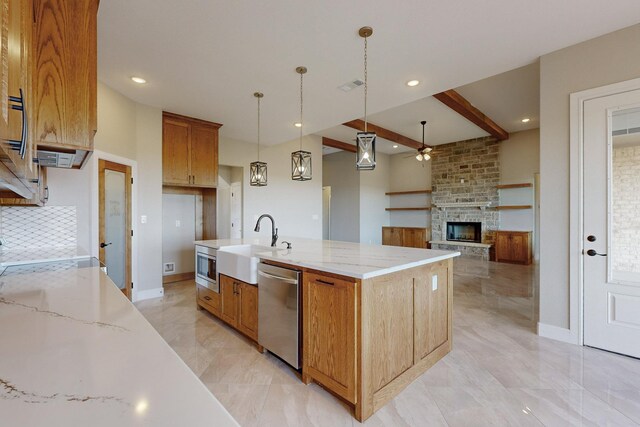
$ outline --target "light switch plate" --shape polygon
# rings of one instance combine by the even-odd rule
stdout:
[[[176,220],[175,223],[176,227],[179,227],[177,228],[181,227],[181,222],[180,220]]]
[[[312,216],[312,220],[319,220],[319,215],[317,214],[313,214]]]
[[[439,276],[435,275],[433,276],[432,277],[432,291],[436,291],[438,288],[438,277]]]
[[[147,223],[147,215],[141,215],[140,219],[142,224],[143,224]]]

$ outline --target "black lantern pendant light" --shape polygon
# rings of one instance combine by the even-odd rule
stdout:
[[[300,144],[300,150],[292,153],[291,156],[292,176],[292,180],[299,181],[307,181],[312,179],[312,161],[310,152],[302,150],[303,122],[303,75],[307,72],[307,68],[303,66],[298,66],[295,71],[300,75],[300,134],[299,138]]]
[[[370,27],[361,27],[358,34],[364,39],[364,124],[364,132],[358,132],[356,138],[357,151],[356,154],[356,166],[358,170],[374,170],[376,165],[375,154],[376,132],[368,132],[367,125],[367,100],[368,90],[367,55],[367,38],[373,34],[373,29]]]
[[[258,107],[257,118],[257,136],[258,156],[258,160],[250,163],[250,186],[267,186],[267,163],[260,161],[260,102],[264,95],[259,92],[255,92],[254,96],[257,100]]]

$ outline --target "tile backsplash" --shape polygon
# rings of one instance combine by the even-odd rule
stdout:
[[[77,219],[75,206],[48,206],[44,207],[0,207],[0,235],[4,240],[3,249],[31,249],[47,247],[56,247],[75,246],[77,242]]]

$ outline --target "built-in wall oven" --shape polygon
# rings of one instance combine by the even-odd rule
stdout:
[[[216,257],[216,250],[212,248],[196,245],[196,283],[213,291],[219,293],[219,286],[217,278]]]

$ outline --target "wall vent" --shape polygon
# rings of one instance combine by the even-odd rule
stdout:
[[[345,83],[337,88],[345,92],[348,92],[355,88],[363,85],[364,83],[365,82],[359,79],[353,79],[355,80]]]
[[[164,263],[164,269],[163,273],[166,274],[174,273],[175,271],[175,262],[171,262],[167,263]]]

